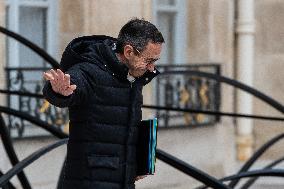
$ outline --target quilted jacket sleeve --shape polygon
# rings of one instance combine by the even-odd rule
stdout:
[[[87,90],[88,84],[86,78],[84,78],[84,75],[80,68],[80,64],[77,64],[69,69],[66,73],[70,75],[71,84],[75,84],[77,87],[74,92],[70,95],[68,96],[64,96],[60,94],[53,91],[51,85],[49,81],[46,82],[42,91],[44,96],[47,101],[56,106],[61,108],[65,107],[69,107],[82,104],[86,102],[87,92],[88,94],[88,88]]]

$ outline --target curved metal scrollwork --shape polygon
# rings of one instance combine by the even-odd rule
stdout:
[[[58,127],[67,132],[69,123],[68,120],[68,108],[62,109],[54,106],[50,104],[42,98],[35,98],[32,96],[12,95],[8,95],[8,105],[14,109],[24,112],[28,113],[37,117],[49,123]],[[41,76],[43,72],[47,70],[47,68],[7,68],[6,70],[9,79],[7,87],[12,91],[20,91],[24,93],[31,92],[35,94],[40,94],[44,83],[43,79],[39,80],[36,78],[35,80],[28,76],[37,74],[35,75]],[[44,135],[48,134],[34,129],[36,128],[27,122],[23,121],[23,120],[13,116],[8,116],[9,120],[8,129],[12,137],[21,138],[27,136],[31,136],[31,131],[35,131],[39,135]]]
[[[163,109],[168,111],[173,110],[185,113],[187,111],[181,109],[186,109],[194,113],[199,113],[211,115],[217,115],[221,116],[225,115],[234,116],[246,116],[242,115],[232,114],[209,110],[203,110],[206,109],[211,109],[210,102],[213,98],[209,95],[210,87],[208,81],[196,79],[196,83],[190,83],[189,79],[186,85],[184,81],[179,81],[173,84],[165,84],[165,95],[167,99],[164,107],[147,106],[150,108]],[[238,174],[219,180],[174,157],[161,150],[157,149],[157,158],[163,161],[179,170],[196,179],[207,186],[217,189],[224,189],[233,188],[241,178],[248,177],[269,176],[284,176],[284,170],[276,170],[268,169],[248,172],[249,167],[258,159],[258,157],[272,145],[284,136],[279,135],[263,146],[245,165]],[[34,101],[36,105],[42,108],[34,110],[33,109],[34,116],[29,115],[30,111],[19,111],[0,106],[0,112],[13,116],[20,117],[24,121],[28,121],[49,132],[59,138],[64,138],[68,137],[68,134],[62,132],[62,130],[50,124],[46,121],[40,120],[42,112],[46,112],[49,105],[42,101]],[[262,100],[284,114],[284,106],[280,103],[266,95],[246,85],[231,79],[214,74],[207,73],[194,70],[190,70],[185,73],[191,76],[191,81],[197,76],[215,80],[217,84],[223,82],[245,91]],[[23,168],[38,157],[38,152],[45,153],[48,147],[31,155],[22,162],[18,162],[17,156],[13,157],[14,149],[7,150],[10,160],[14,160],[15,167],[7,173],[2,175],[0,178],[0,187],[5,185],[13,175],[18,174],[18,176],[24,189],[30,189],[31,187],[25,177],[24,172],[22,172]],[[21,36],[2,27],[0,27],[0,32],[12,37],[27,46],[42,57],[55,68],[59,67],[58,62],[48,55],[45,51]],[[31,90],[24,88],[16,88],[16,90],[22,89],[21,92],[5,92],[9,95],[18,93],[23,98],[22,105],[29,110],[32,110],[31,106],[29,104],[34,97],[41,98],[39,94],[23,95],[24,94]],[[19,86],[20,86],[24,77],[24,73],[17,73],[15,79],[10,81]],[[8,137],[8,139],[5,138],[5,142],[9,141],[9,137],[8,132],[3,132],[5,125],[2,118],[2,123],[0,124],[2,141],[4,137]],[[203,121],[205,117],[189,117],[185,114],[184,119],[187,119],[187,123],[194,121]],[[165,71],[163,74],[171,75],[172,74],[179,74],[183,71]],[[198,96],[199,102],[196,104],[191,104],[193,96]],[[221,182],[225,180],[234,180],[228,187]],[[178,108],[174,107],[167,107],[171,104],[175,104],[174,99],[178,99]],[[37,84],[34,92],[38,93],[40,90],[40,84]],[[51,146],[52,148],[64,143],[68,140],[65,140]],[[274,118],[274,120],[283,121],[283,118]],[[250,115],[246,117],[256,118],[258,116]],[[176,88],[178,92],[178,95],[173,94]],[[188,108],[191,107],[197,108],[195,110]],[[12,144],[4,144],[6,147]],[[21,129],[21,125],[16,126]],[[266,117],[266,119],[272,119],[270,116],[270,118]],[[218,96],[218,92],[215,91]],[[204,108],[200,110],[200,107]]]
[[[218,75],[220,74],[220,65],[215,64],[209,65],[205,65],[201,64],[199,65],[194,65],[172,66],[168,65],[158,66],[158,68],[161,73],[157,78],[155,83],[156,97],[156,102],[157,106],[181,108],[181,109],[186,108],[199,110],[203,110],[218,111],[220,104],[220,85],[218,82],[204,78],[193,76],[187,73],[187,71],[192,70],[205,70]],[[157,110],[157,116],[159,120],[159,125],[162,127],[182,127],[195,126],[212,125],[219,121],[219,115],[206,115],[198,113],[194,114],[187,113],[181,112],[174,112],[159,110]],[[166,74],[171,71],[176,73],[174,74]]]

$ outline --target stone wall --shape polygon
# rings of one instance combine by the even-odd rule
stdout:
[[[108,36],[116,37],[122,25],[126,23],[130,19],[136,17],[150,19],[151,17],[151,0],[125,0],[121,1],[113,0],[108,0],[107,4],[105,0],[76,0],[72,1],[66,0],[61,0],[59,6],[59,13],[60,17],[59,20],[60,48],[61,53],[66,46],[73,38],[84,35],[110,35]]]
[[[234,78],[234,2],[227,0],[189,0],[188,5],[188,43],[188,61],[190,64],[209,63],[217,63],[221,65],[221,75],[231,78]],[[235,168],[235,140],[234,135],[235,131],[233,118],[228,117],[221,117],[221,121],[215,129],[215,133],[213,135],[219,140],[223,140],[225,149],[228,152],[224,158],[222,152],[216,151],[217,159],[224,162],[222,172],[226,174],[233,172]],[[233,112],[234,108],[234,88],[225,84],[221,84],[221,111],[228,112]],[[199,146],[195,140],[189,140]],[[199,136],[206,140],[206,138],[202,135]]]
[[[256,25],[256,51],[254,71],[254,86],[262,92],[284,104],[284,97],[283,95],[284,87],[283,83],[284,79],[284,32],[284,27],[283,23],[284,19],[284,2],[280,0],[259,0],[255,2],[256,7],[255,11]],[[279,122],[255,120],[254,123],[254,129],[256,141],[256,149],[274,136],[284,132],[283,122]],[[254,102],[254,114],[276,116],[283,116],[283,114],[257,99]],[[271,148],[264,156],[266,159],[275,158],[280,158],[283,154],[283,150],[279,150],[284,148],[284,141],[278,143],[275,147]]]
[[[85,3],[87,0],[61,0],[57,3],[59,4],[58,13],[59,18],[58,19],[59,24],[57,25],[59,26],[58,43],[59,47],[58,48],[60,52],[57,54],[59,54],[59,58],[60,60],[63,51],[67,45],[73,38],[81,36],[84,34],[85,25],[85,21],[84,16],[85,18],[86,10]]]
[[[190,64],[211,62],[222,63],[222,74],[231,78],[235,78],[234,51],[234,2],[230,0],[188,0],[188,9],[187,13],[188,23],[187,59]],[[191,129],[187,128],[181,129],[159,130],[158,137],[158,147],[205,171],[215,176],[220,177],[236,171],[235,157],[234,119],[223,117],[221,122],[213,127]],[[86,35],[108,35],[116,37],[121,26],[129,19],[135,17],[142,17],[152,21],[152,0],[108,0],[107,4],[105,0],[59,0],[59,42],[60,56],[68,43],[75,37]],[[284,78],[283,72],[284,50],[283,23],[282,25],[284,4],[282,0],[258,0],[256,4],[256,40],[255,87],[277,99],[281,102],[284,102],[282,82]],[[54,188],[62,161],[66,153],[65,149],[61,148],[27,169],[27,173],[37,188]],[[158,188],[194,188],[198,183],[158,160],[157,165],[157,172],[155,176],[148,176],[145,180],[137,182],[137,189]],[[282,122],[255,121],[256,147],[274,135],[283,131]],[[55,140],[49,139],[41,142],[35,140],[16,142],[16,148],[22,158],[41,146]],[[221,111],[234,112],[234,88],[222,84],[222,103]],[[254,109],[255,113],[279,116],[282,115],[255,99]],[[4,83],[4,74],[3,70],[4,64],[4,38],[0,34],[0,89]],[[143,91],[145,104],[152,104],[154,98],[152,94],[152,86],[148,85]],[[279,145],[266,155],[266,158],[274,158],[282,153],[283,145]],[[5,20],[3,1],[0,1],[0,25]],[[0,167],[6,170],[10,167],[6,160],[0,155]],[[151,116],[153,112],[143,110],[144,119]],[[54,162],[54,157],[59,160]]]

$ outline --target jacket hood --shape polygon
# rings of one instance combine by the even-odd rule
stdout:
[[[102,60],[103,55],[100,49],[100,46],[102,46],[106,40],[110,42],[113,41],[114,43],[115,39],[107,36],[84,36],[82,37],[76,38],[71,41],[67,46],[64,52],[63,53],[60,64],[60,68],[64,71],[67,71],[69,68],[78,63],[86,62],[91,63],[102,63],[103,58]]]
[[[85,36],[73,39],[67,46],[62,56],[60,63],[60,67],[63,72],[67,71],[69,68],[78,63],[86,62],[95,64],[101,68],[109,72],[115,76],[122,80],[127,80],[128,68],[127,66],[119,61],[115,54],[116,48],[116,39],[108,36],[100,35],[95,35],[91,36]],[[155,76],[159,74],[158,69],[153,72],[147,72],[137,80],[144,83],[142,84],[145,85],[151,81]]]

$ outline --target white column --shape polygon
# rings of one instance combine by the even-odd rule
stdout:
[[[238,12],[237,24],[236,28],[237,38],[237,56],[238,76],[238,80],[250,86],[253,86],[253,78],[254,56],[254,35],[255,31],[254,8],[254,0],[238,0],[237,6]],[[253,141],[253,124],[251,119],[238,119],[237,125],[238,135],[238,158],[241,160],[245,160],[251,156],[253,152],[253,147],[252,149]],[[253,113],[253,97],[246,93],[238,91],[238,112],[241,113],[249,114]]]
[[[10,9],[8,13],[7,12],[9,19],[7,25],[9,30],[10,30],[16,33],[19,33],[19,1],[17,0],[11,0],[10,3]],[[8,53],[9,59],[9,65],[6,66],[11,67],[18,67],[19,65],[19,44],[16,40],[9,38],[8,48],[12,50],[12,51]]]
[[[58,12],[59,8],[58,9],[59,3],[59,1],[53,0],[48,0],[46,4],[42,4],[47,8],[47,46],[47,52],[52,55],[55,59],[58,59],[59,55],[58,54],[58,39],[59,41],[58,34],[58,23],[59,16]]]

